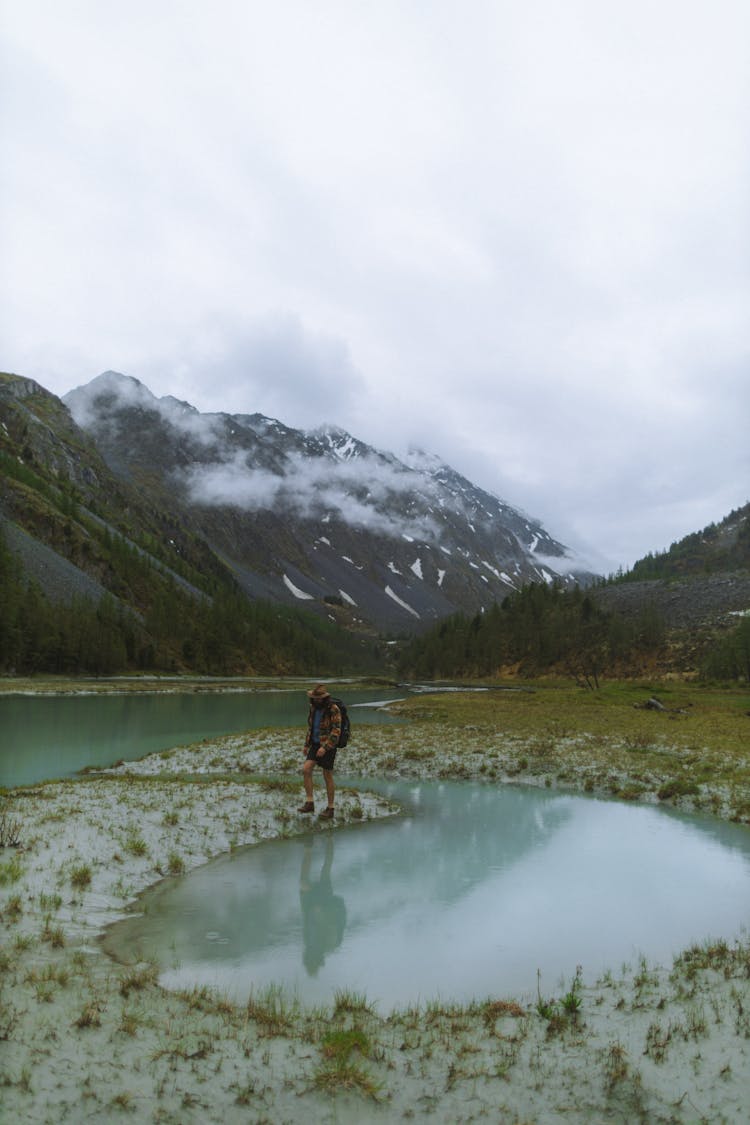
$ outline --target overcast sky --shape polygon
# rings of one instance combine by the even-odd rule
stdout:
[[[0,368],[34,378],[59,395],[110,368],[135,376],[158,395],[175,394],[204,411],[263,412],[299,428],[335,422],[365,441],[397,453],[419,445],[542,522],[549,531],[611,571],[702,527],[750,499],[750,4],[741,0],[193,0],[5,0],[0,11],[0,216]]]

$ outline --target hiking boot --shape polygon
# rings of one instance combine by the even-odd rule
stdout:
[[[332,820],[334,817],[334,807],[329,807],[322,811],[319,815],[318,820]]]
[[[301,806],[296,810],[300,813],[310,813],[314,812],[314,803],[311,801],[307,801]]]

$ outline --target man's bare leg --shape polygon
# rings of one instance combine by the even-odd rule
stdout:
[[[323,769],[323,772],[326,789],[328,806],[330,808],[334,808],[334,801],[335,789],[333,771],[331,770]]]
[[[301,812],[312,812],[314,803],[313,790],[313,779],[312,775],[315,763],[311,760],[305,760],[303,767],[303,782],[306,799],[306,804],[297,810]]]

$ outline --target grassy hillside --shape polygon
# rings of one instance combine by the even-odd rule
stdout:
[[[694,532],[674,543],[664,552],[648,555],[635,563],[631,570],[618,577],[616,581],[638,581],[658,579],[672,579],[750,569],[750,502],[742,507],[733,511],[718,523],[712,523],[701,531]]]
[[[474,618],[459,614],[446,619],[404,647],[400,667],[401,676],[421,678],[490,678],[506,676],[532,677],[549,673],[568,676],[595,688],[603,678],[677,675],[723,680],[750,680],[750,568],[738,568],[746,556],[749,524],[747,507],[706,531],[689,537],[660,557],[661,577],[635,579],[635,575],[649,572],[650,560],[643,560],[626,576],[587,591],[565,591],[554,586],[529,585]]]

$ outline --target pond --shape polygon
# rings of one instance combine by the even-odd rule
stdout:
[[[537,790],[470,783],[361,781],[361,785],[398,800],[406,811],[399,817],[341,829],[316,828],[303,837],[253,846],[212,862],[187,876],[162,882],[139,898],[139,914],[114,925],[103,938],[106,950],[117,959],[154,958],[162,968],[161,982],[170,988],[215,987],[239,1001],[277,985],[308,1003],[330,1003],[337,989],[366,995],[382,1012],[435,998],[454,1001],[534,994],[539,969],[543,994],[550,995],[582,965],[584,980],[592,982],[608,969],[618,974],[625,962],[636,966],[640,955],[663,964],[693,941],[738,935],[748,920],[750,901],[750,835],[740,827],[641,806]]]
[[[304,688],[300,690],[236,692],[145,692],[66,695],[0,695],[0,787],[10,787],[70,776],[86,767],[106,767],[120,760],[133,760],[164,749],[251,728],[294,726],[303,729],[307,713],[307,700]],[[383,691],[346,691],[342,685],[341,695],[356,709],[351,719],[356,723],[386,723],[398,720],[366,704],[404,696],[404,692],[384,695]]]

